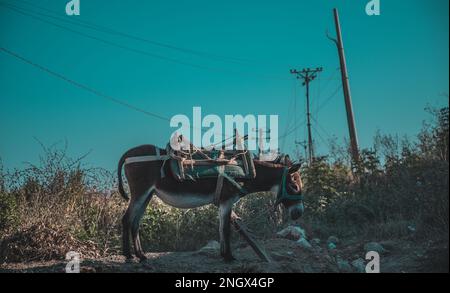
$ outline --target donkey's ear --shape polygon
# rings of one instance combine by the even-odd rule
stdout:
[[[293,173],[299,171],[299,170],[301,167],[301,163],[296,163],[292,165],[289,169],[289,173]]]

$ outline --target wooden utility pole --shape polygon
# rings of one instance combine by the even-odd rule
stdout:
[[[359,161],[359,155],[357,134],[355,124],[351,99],[351,95],[345,55],[344,52],[344,48],[342,39],[342,35],[339,18],[338,10],[334,7],[334,18],[336,29],[337,39],[332,38],[328,36],[336,45],[338,50],[340,62],[340,66],[342,81],[345,103],[350,140],[351,148],[351,152],[353,164],[357,164]]]
[[[317,76],[317,74],[323,71],[322,67],[314,69],[307,68],[300,71],[296,70],[290,70],[291,74],[296,74],[297,78],[303,80],[302,85],[306,87],[306,91],[307,113],[307,118],[308,138],[308,158],[310,166],[314,159],[314,150],[311,129],[311,123],[310,102],[310,98],[309,83],[314,80]]]

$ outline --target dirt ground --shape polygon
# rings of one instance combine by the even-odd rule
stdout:
[[[351,264],[355,259],[365,259],[364,242],[354,241],[339,245],[336,249],[330,250],[323,244],[317,244],[309,249],[305,249],[292,240],[276,238],[261,242],[273,258],[274,263],[267,263],[260,260],[249,246],[243,244],[233,249],[236,260],[230,263],[225,263],[219,255],[217,248],[206,248],[193,252],[147,253],[148,260],[142,263],[137,260],[127,261],[123,256],[113,256],[96,259],[83,259],[81,263],[81,272],[90,273],[164,273],[173,272],[186,273],[190,272],[227,273],[277,272],[288,273],[356,273],[362,271]],[[389,273],[448,272],[448,243],[436,243],[432,242],[420,243],[410,240],[380,241],[386,251],[381,255],[380,262],[381,273]],[[65,271],[66,261],[49,261],[51,262],[12,263],[0,265],[0,273],[23,273],[30,272],[61,273]]]

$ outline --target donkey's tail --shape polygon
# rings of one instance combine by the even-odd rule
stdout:
[[[118,190],[120,194],[124,199],[128,201],[129,200],[129,196],[124,189],[122,175],[122,169],[128,154],[126,152],[120,159],[118,165],[117,173],[118,177]]]

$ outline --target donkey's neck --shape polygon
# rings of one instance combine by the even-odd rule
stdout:
[[[253,192],[257,192],[266,191],[270,190],[281,183],[282,175],[284,168],[283,166],[276,164],[269,163],[265,162],[255,161],[255,165],[256,177],[251,181],[249,185],[249,189]]]

